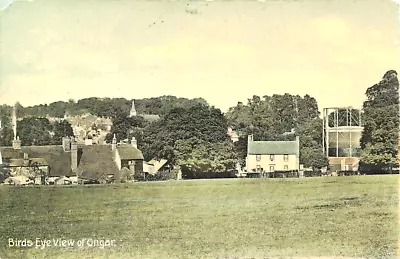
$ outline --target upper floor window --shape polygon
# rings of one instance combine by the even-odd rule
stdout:
[[[256,161],[260,161],[261,159],[261,155],[257,154],[256,157]]]
[[[270,156],[270,161],[274,161],[275,156],[272,154]]]
[[[289,159],[289,158],[288,154],[284,154],[284,160],[286,163]]]

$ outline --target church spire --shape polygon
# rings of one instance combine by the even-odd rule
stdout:
[[[132,106],[130,112],[130,116],[132,117],[137,115],[136,108],[135,110],[134,98],[132,101]]]

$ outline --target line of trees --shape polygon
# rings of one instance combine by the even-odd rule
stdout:
[[[78,100],[78,101],[71,99],[67,102],[59,101],[48,104],[43,104],[27,107],[23,107],[21,104],[17,103],[17,117],[48,117],[63,118],[65,114],[73,116],[89,113],[99,117],[114,117],[122,111],[124,114],[129,114],[132,105],[132,101],[124,98],[102,98],[92,97]],[[161,96],[157,97],[140,99],[135,100],[135,108],[139,114],[165,115],[171,110],[178,107],[187,108],[199,104],[208,105],[206,101],[202,98],[186,99],[188,98],[180,98],[173,96]],[[11,114],[12,106],[2,105],[0,108],[0,112],[6,114]]]

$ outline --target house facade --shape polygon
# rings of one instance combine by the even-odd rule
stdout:
[[[299,161],[299,137],[297,136],[295,141],[253,141],[253,135],[248,135],[248,141],[246,163],[246,172],[264,172],[287,171],[298,171],[300,166]]]

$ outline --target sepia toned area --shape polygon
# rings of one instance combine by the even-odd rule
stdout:
[[[396,46],[400,17],[395,3],[381,0],[347,1],[111,1],[107,0],[67,1],[62,0],[0,1],[0,201],[0,259],[5,258],[396,258],[398,253],[398,205],[400,128],[398,67],[399,51]]]

